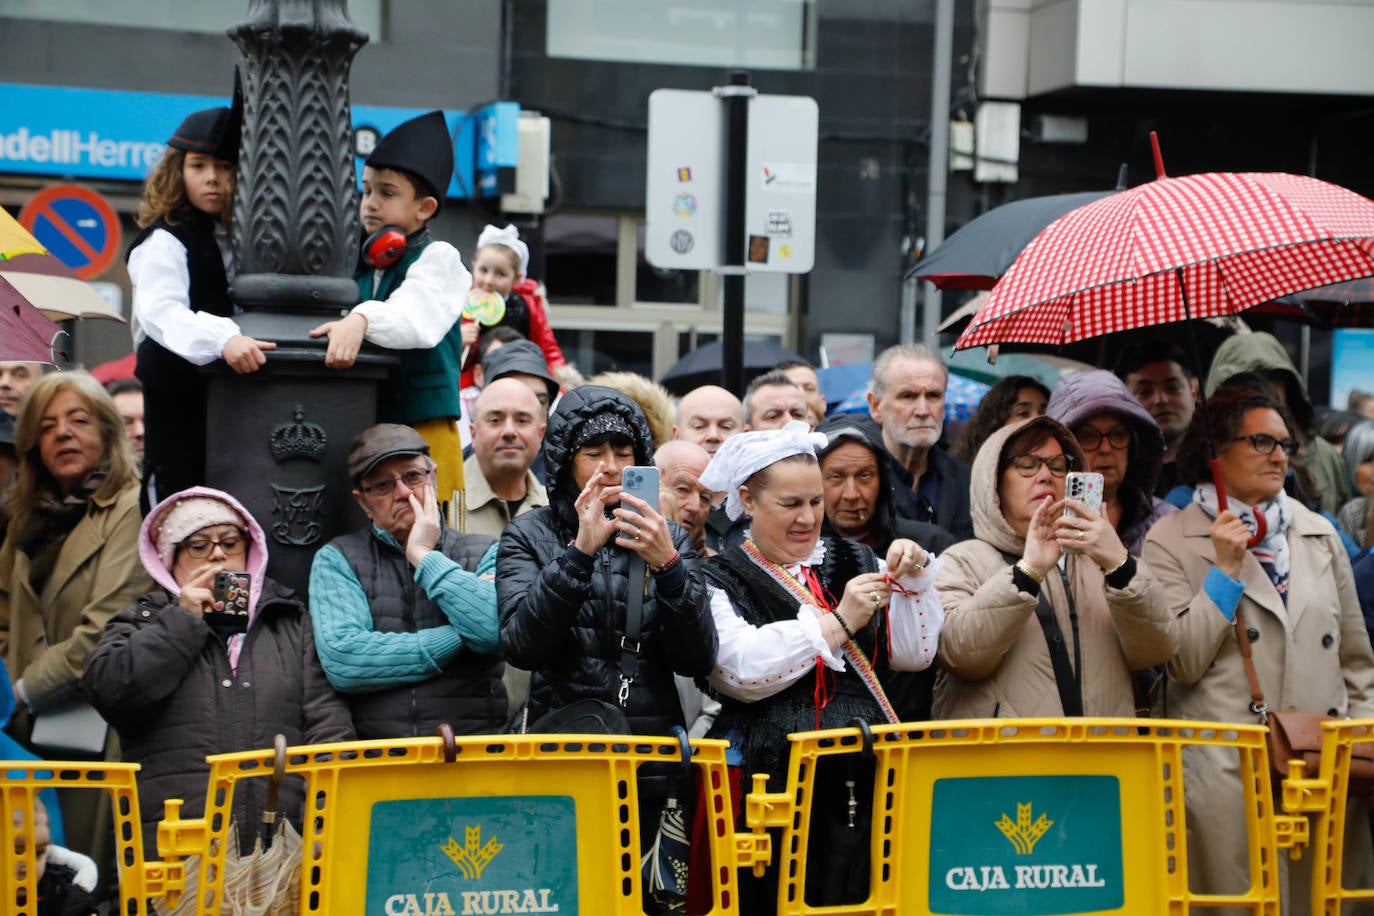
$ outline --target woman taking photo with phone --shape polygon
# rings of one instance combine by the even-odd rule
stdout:
[[[1251,683],[1243,653],[1243,640],[1267,708],[1359,718],[1374,716],[1374,659],[1345,549],[1331,523],[1284,493],[1284,483],[1298,445],[1295,425],[1285,408],[1264,389],[1224,384],[1207,398],[1210,423],[1197,411],[1179,446],[1179,480],[1194,485],[1193,503],[1150,530],[1143,556],[1158,575],[1180,627],[1180,651],[1166,665],[1161,710],[1166,717],[1255,724]],[[1195,893],[1238,893],[1251,886],[1238,754],[1218,747],[1197,747],[1184,757],[1189,862]],[[1374,882],[1366,804],[1352,799],[1345,834],[1345,885],[1363,887]],[[1280,856],[1284,914],[1309,912],[1312,856],[1295,862]],[[1225,489],[1224,508],[1208,464],[1214,446]]]
[[[86,695],[118,733],[124,760],[142,765],[137,782],[146,851],[156,849],[156,828],[167,798],[184,799],[183,817],[202,817],[209,771],[206,755],[271,747],[276,733],[285,735],[289,745],[347,741],[355,737],[347,707],[328,682],[319,663],[304,605],[291,590],[264,576],[268,558],[264,533],[243,506],[225,492],[195,486],[171,496],[155,507],[141,526],[138,555],[158,587],[112,617],[87,663],[81,686]],[[265,780],[247,780],[234,791],[234,806],[241,852],[250,852],[266,791]],[[303,794],[300,780],[289,780],[281,786],[281,809],[299,828]],[[217,595],[216,578],[225,574]]]
[[[1048,417],[1038,417],[998,429],[981,447],[972,468],[972,517],[976,539],[957,544],[943,553],[944,567],[935,581],[946,615],[939,646],[933,715],[938,719],[1088,716],[1132,716],[1136,709],[1131,671],[1160,664],[1172,657],[1177,645],[1177,623],[1153,574],[1144,562],[1131,557],[1111,523],[1080,501],[1063,498],[1067,472],[1084,467],[1084,458],[1070,430]]]
[[[652,441],[645,416],[634,401],[614,389],[587,384],[565,393],[548,422],[543,448],[550,505],[517,517],[506,530],[499,546],[497,591],[501,622],[501,644],[507,663],[532,671],[529,707],[522,719],[538,731],[540,718],[583,701],[599,701],[619,709],[633,734],[666,735],[684,720],[673,676],[703,677],[711,671],[717,643],[698,563],[685,531],[659,514],[655,505],[621,491],[622,470],[631,466],[651,466]]]

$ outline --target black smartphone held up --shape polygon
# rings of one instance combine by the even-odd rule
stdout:
[[[659,470],[653,466],[632,466],[622,469],[622,495],[628,493],[644,501],[657,511],[660,479]],[[635,510],[626,502],[623,507],[630,511]]]
[[[241,571],[222,571],[215,574],[212,587],[213,612],[233,616],[247,616],[249,612],[249,601],[251,578],[249,573]]]

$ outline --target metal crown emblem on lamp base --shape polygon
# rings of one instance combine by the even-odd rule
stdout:
[[[268,535],[271,577],[304,593],[314,552],[331,538],[360,524],[345,468],[348,447],[357,433],[376,422],[377,388],[397,359],[365,351],[351,370],[327,369],[323,361],[326,341],[308,338],[310,328],[342,315],[359,300],[353,275],[360,237],[348,76],[353,56],[369,38],[350,21],[344,0],[251,0],[246,18],[227,31],[242,53],[243,127],[233,212],[233,239],[237,272],[230,294],[244,312],[236,317],[243,334],[278,343],[263,369],[237,376],[220,363],[210,372],[206,480],[240,498]]]

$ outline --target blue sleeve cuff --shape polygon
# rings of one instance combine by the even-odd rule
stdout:
[[[1204,580],[1203,586],[1206,593],[1213,601],[1229,623],[1234,621],[1236,610],[1244,591],[1243,583],[1230,577],[1214,565]]]

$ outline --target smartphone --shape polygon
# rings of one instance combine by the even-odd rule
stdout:
[[[1065,497],[1080,501],[1100,514],[1102,504],[1104,483],[1103,475],[1095,472],[1069,472],[1066,477],[1065,488]],[[1064,515],[1072,515],[1075,511],[1071,508],[1065,506]],[[1066,547],[1063,552],[1077,554],[1077,549]]]
[[[660,477],[658,468],[652,466],[632,466],[622,469],[622,495],[628,493],[643,500],[656,510],[658,506]],[[624,504],[625,509],[633,511],[629,504]]]
[[[249,600],[251,577],[249,573],[241,571],[222,571],[215,574],[212,587],[213,611],[230,616],[247,616],[249,611]]]

